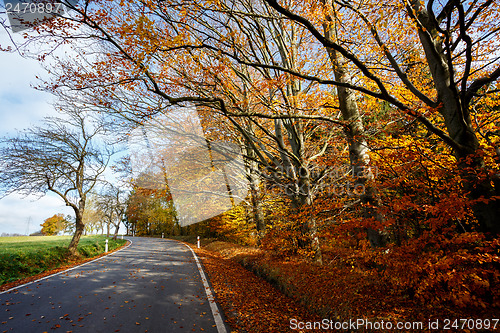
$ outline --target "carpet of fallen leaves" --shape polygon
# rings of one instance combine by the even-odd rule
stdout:
[[[216,296],[218,304],[222,307],[226,322],[231,328],[231,332],[243,333],[248,332],[290,332],[290,320],[295,319],[299,321],[320,321],[320,318],[312,314],[302,305],[280,292],[277,288],[267,281],[246,269],[237,262],[220,253],[197,248],[191,245],[202,261],[206,273]],[[299,329],[294,332],[301,332]],[[308,330],[309,333],[315,330]]]
[[[290,332],[290,318],[309,322],[320,321],[324,318],[335,321],[363,319],[369,321],[414,322],[418,321],[427,324],[429,320],[448,318],[499,318],[496,309],[485,309],[478,314],[475,310],[466,308],[459,311],[448,304],[430,306],[392,289],[376,273],[352,266],[317,265],[303,260],[276,257],[260,249],[241,246],[216,240],[200,249],[194,249],[201,259],[214,290],[218,301],[227,317],[228,324],[237,332]]]

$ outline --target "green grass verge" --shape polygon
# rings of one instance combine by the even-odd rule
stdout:
[[[68,263],[70,258],[67,248],[71,240],[71,236],[27,236],[23,237],[0,237],[0,285],[10,282],[36,275],[45,271],[57,268]],[[82,258],[90,258],[103,253],[105,249],[105,242],[106,236],[82,236],[78,246],[78,252]],[[109,239],[108,247],[110,251],[119,247],[126,243],[126,240],[119,239],[115,240]]]

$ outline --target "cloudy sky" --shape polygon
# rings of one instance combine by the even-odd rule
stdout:
[[[32,86],[37,83],[35,75],[44,76],[44,70],[35,60],[23,59],[19,54],[0,52],[0,137],[16,134],[16,130],[26,128],[40,121],[44,116],[55,113],[51,107],[52,95],[35,90]],[[60,199],[53,195],[48,195],[38,200],[34,197],[22,198],[16,195],[10,195],[0,200],[0,232],[26,234],[29,220],[29,233],[41,230],[40,224],[47,218],[57,213],[72,214],[72,210],[65,206]],[[7,33],[0,28],[0,44],[3,48],[10,42]]]

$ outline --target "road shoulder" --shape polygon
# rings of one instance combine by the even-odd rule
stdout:
[[[33,276],[28,277],[7,283],[0,286],[0,294],[6,293],[12,290],[20,287],[26,285],[45,279],[49,278],[56,275],[61,274],[67,271],[97,260],[129,247],[131,245],[131,241],[127,240],[125,244],[113,250],[106,252],[94,257],[77,260],[72,260],[67,264],[54,269],[48,270]]]
[[[290,327],[291,320],[304,321],[320,320],[301,305],[285,295],[267,281],[257,276],[233,260],[225,258],[219,254],[203,249],[198,249],[190,243],[190,246],[200,258],[218,302],[225,316],[226,322],[232,328],[231,332],[290,332]]]

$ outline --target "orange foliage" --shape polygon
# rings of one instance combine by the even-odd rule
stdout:
[[[500,102],[497,82],[491,82],[488,94],[473,92],[474,101],[462,109],[463,122],[479,141],[477,148],[473,141],[464,161],[456,161],[459,142],[444,144],[450,134],[449,123],[460,116],[444,109],[419,34],[422,30],[399,0],[382,4],[378,1],[346,2],[337,16],[338,47],[360,63],[349,62],[346,67],[360,91],[356,98],[363,115],[375,178],[367,184],[376,191],[377,205],[363,207],[361,194],[336,193],[331,189],[355,181],[356,177],[346,174],[317,179],[323,187],[311,192],[312,203],[298,208],[284,194],[286,186],[297,179],[281,177],[280,190],[269,189],[266,182],[260,186],[266,218],[266,233],[260,241],[262,249],[279,255],[274,264],[280,267],[280,279],[291,280],[289,294],[319,300],[318,312],[333,316],[403,316],[412,307],[419,309],[439,308],[442,314],[476,314],[500,308],[500,242],[498,236],[481,233],[472,209],[483,197],[471,199],[465,175],[470,171],[477,179],[477,184],[487,184],[498,193],[499,155],[498,113]],[[162,102],[174,104],[176,96],[200,102],[203,124],[209,138],[248,141],[233,127],[255,126],[246,132],[275,174],[286,155],[309,172],[340,168],[349,163],[349,153],[337,115],[338,102],[331,85],[319,85],[333,76],[333,70],[324,47],[304,27],[280,16],[266,31],[267,20],[277,13],[266,7],[263,15],[256,8],[247,8],[241,3],[241,12],[232,12],[220,0],[171,6],[167,3],[122,1],[118,8],[110,1],[97,1],[102,9],[90,11],[91,19],[112,35],[120,50],[104,54],[84,70],[62,65],[65,75],[57,76],[51,90],[67,84],[78,90],[91,86],[95,105],[109,108],[110,101],[122,99],[116,83],[135,98],[127,117],[141,121],[154,113],[155,105],[134,105],[136,96],[147,100],[155,93]],[[455,76],[457,95],[464,99],[468,88],[498,65],[498,2],[473,2],[478,14],[473,25],[450,23],[467,30],[468,38],[479,38],[470,44],[471,69],[467,65],[466,39],[447,45],[457,52],[448,54]],[[248,206],[238,206],[231,211],[204,222],[201,226],[222,239],[250,245],[257,241]],[[301,260],[312,256],[304,226],[315,218],[324,257],[325,266],[319,267]],[[306,1],[290,7],[317,27],[324,23],[324,8],[315,1]],[[278,144],[272,138],[278,131],[272,115],[332,116],[328,124],[283,116],[281,130],[289,141]],[[369,230],[377,230],[388,240],[387,247],[372,249],[366,239]],[[281,46],[273,37],[280,34],[293,36],[297,40]],[[446,37],[465,37],[464,32],[452,32],[431,41],[437,43]],[[298,153],[292,154],[293,137],[299,134],[306,138],[295,143]],[[366,207],[376,210],[380,218],[365,217]],[[176,19],[162,24],[161,9]],[[457,165],[477,161],[471,171]],[[285,70],[278,65],[293,59],[293,65]],[[427,128],[418,123],[416,117],[427,120]],[[313,289],[304,274],[314,277]],[[500,198],[488,193],[490,203]],[[235,112],[238,116],[230,117],[223,112]],[[245,17],[244,10],[257,10]],[[249,28],[258,26],[260,35]],[[228,24],[213,27],[212,22]]]

